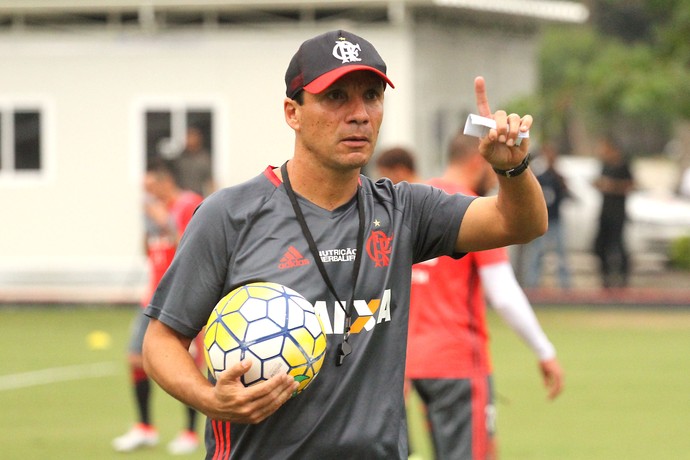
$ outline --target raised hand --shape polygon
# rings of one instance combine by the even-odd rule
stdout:
[[[533,120],[531,115],[520,116],[514,113],[508,115],[504,110],[499,110],[494,113],[491,112],[486,90],[486,84],[484,78],[480,76],[474,80],[476,102],[479,115],[494,119],[497,128],[489,130],[489,134],[480,140],[480,151],[486,160],[494,167],[500,169],[510,169],[518,166],[528,154],[529,140],[524,138],[518,147],[515,143],[519,132],[527,132],[531,127]]]

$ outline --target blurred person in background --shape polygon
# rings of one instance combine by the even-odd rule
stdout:
[[[563,389],[564,377],[555,349],[543,331],[527,298],[517,282],[505,248],[469,253],[461,259],[442,257],[413,265],[406,375],[424,403],[433,441],[436,460],[496,459],[494,434],[496,412],[493,402],[493,393],[484,294],[507,325],[528,344],[539,360],[539,369],[550,399],[557,397]],[[485,195],[497,186],[496,174],[479,153],[477,140],[458,133],[449,145],[449,163],[442,177],[426,182],[451,194]],[[397,176],[400,181],[417,181],[413,155],[405,149],[392,149],[381,153],[376,163],[382,176],[387,171],[407,172]]]
[[[548,220],[549,226],[547,232],[541,237],[534,240],[528,245],[527,256],[528,261],[525,282],[525,286],[530,288],[539,287],[541,283],[543,270],[543,260],[548,251],[553,250],[557,258],[557,271],[560,288],[567,289],[571,287],[571,281],[570,270],[565,247],[564,229],[561,223],[560,207],[563,201],[571,196],[564,178],[556,169],[555,164],[558,156],[558,152],[553,144],[547,142],[542,146],[538,161],[533,162],[533,169],[542,188],[548,211]]]
[[[182,189],[186,190],[190,190],[204,197],[215,191],[215,187],[212,176],[212,163],[210,154],[205,146],[203,133],[199,128],[192,126],[187,129],[185,145],[185,149],[181,153],[175,160],[177,169],[179,172],[179,184]]]
[[[173,258],[179,241],[196,208],[202,202],[202,197],[196,193],[181,189],[178,184],[174,168],[171,162],[156,158],[150,161],[144,178],[145,200],[144,206],[146,235],[145,242],[149,268],[149,287],[141,302],[142,308],[148,305],[149,301]],[[157,445],[159,440],[158,432],[151,421],[150,407],[151,393],[151,381],[143,368],[142,355],[142,347],[144,335],[150,319],[140,309],[134,317],[128,353],[128,361],[138,417],[138,422],[125,434],[113,440],[112,445],[117,452],[128,452]],[[198,413],[193,409],[186,406],[186,425],[176,438],[168,444],[168,451],[173,454],[186,454],[196,451],[200,445],[196,429],[196,421]],[[192,344],[190,352],[194,354],[200,368],[203,368],[203,356],[199,336]]]
[[[419,182],[416,170],[416,162],[413,154],[408,150],[402,147],[393,147],[381,152],[376,159],[376,168],[380,176],[389,178],[392,182],[396,184],[403,181],[411,182]]]
[[[625,287],[628,285],[630,272],[629,254],[625,242],[624,231],[627,218],[626,213],[626,198],[634,188],[634,181],[629,164],[617,142],[610,136],[605,136],[599,140],[597,150],[602,163],[601,175],[595,180],[594,185],[602,194],[602,202],[599,220],[599,225],[594,244],[594,251],[600,262],[599,266],[603,288]]]

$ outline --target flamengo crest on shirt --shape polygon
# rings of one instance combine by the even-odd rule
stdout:
[[[378,324],[391,321],[391,289],[385,289],[382,299],[372,299],[368,301],[362,300],[355,300],[353,305],[356,318],[352,322],[350,332],[352,334],[357,334],[363,331],[371,331]],[[326,301],[315,301],[314,308],[322,323],[326,334],[344,334],[345,313],[338,303],[334,302],[333,309],[333,319],[329,315]]]
[[[375,267],[385,267],[389,265],[390,261],[390,255],[392,248],[391,244],[394,236],[387,236],[382,230],[374,230],[370,235],[366,243],[366,250],[369,256],[375,263]]]

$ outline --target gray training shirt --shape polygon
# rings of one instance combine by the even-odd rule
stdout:
[[[403,391],[411,269],[412,264],[443,255],[454,255],[454,246],[462,218],[473,197],[451,195],[426,185],[402,183],[395,186],[387,179],[376,182],[361,175],[365,217],[364,247],[355,295],[350,340],[353,350],[341,366],[335,366],[337,349],[342,339],[345,316],[320,275],[282,183],[269,167],[260,175],[240,185],[218,191],[204,201],[187,227],[174,260],[145,313],[188,337],[193,337],[204,327],[214,306],[230,289],[248,281],[261,280],[279,283],[294,289],[314,304],[328,333],[328,350],[322,369],[308,389],[282,406],[278,411],[259,424],[248,425],[208,420],[206,430],[207,459],[407,459],[407,432]],[[335,290],[344,303],[350,300],[359,220],[356,198],[333,211],[327,211],[298,196],[298,201]]]

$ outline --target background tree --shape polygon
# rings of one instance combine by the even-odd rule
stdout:
[[[628,152],[637,155],[659,153],[673,136],[682,137],[690,133],[690,0],[591,0],[589,4],[592,18],[587,26],[568,27],[560,25],[546,29],[543,35],[539,63],[541,90],[539,96],[532,100],[530,109],[544,120],[542,136],[557,140],[563,151],[579,154],[591,154],[592,139],[604,131],[614,131]]]

